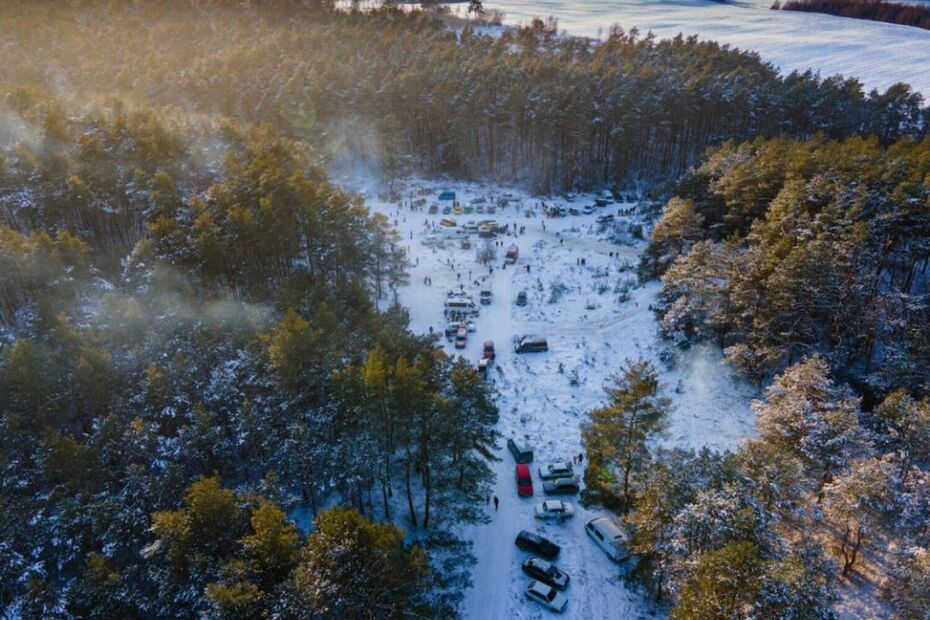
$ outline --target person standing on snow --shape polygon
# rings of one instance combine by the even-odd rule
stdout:
[[[499,500],[497,496],[495,495],[493,498],[494,505],[495,507],[495,511],[499,510],[498,509],[499,504]]]

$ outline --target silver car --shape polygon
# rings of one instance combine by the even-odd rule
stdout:
[[[556,612],[563,612],[567,604],[567,597],[560,593],[554,588],[539,581],[534,580],[529,586],[526,591],[526,597],[537,602]]]
[[[535,510],[535,518],[542,520],[552,520],[561,522],[574,516],[574,509],[572,505],[566,502],[559,500],[547,500],[536,505]]]
[[[573,474],[573,468],[571,463],[565,462],[554,462],[539,468],[539,475],[542,480],[546,480],[564,477],[571,477]]]

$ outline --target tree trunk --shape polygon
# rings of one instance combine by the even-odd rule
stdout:
[[[854,564],[855,564],[862,541],[862,526],[856,527],[856,534],[855,541],[850,541],[850,527],[847,523],[844,533],[841,548],[841,553],[844,559],[844,565],[842,575],[846,577]]]
[[[390,512],[388,498],[387,481],[382,477],[381,484],[384,516],[386,521],[391,521]]]
[[[424,467],[424,480],[426,496],[425,499],[425,508],[423,525],[424,529],[429,527],[431,496],[431,470],[428,463]]]
[[[411,476],[410,455],[408,451],[405,461],[405,478],[406,492],[411,521],[414,527],[417,527],[418,522],[412,497],[411,482]]]

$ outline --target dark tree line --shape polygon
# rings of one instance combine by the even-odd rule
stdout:
[[[930,8],[917,4],[908,4],[878,0],[791,0],[783,4],[775,3],[771,8],[776,9],[822,13],[851,18],[884,22],[930,29]]]
[[[867,94],[856,79],[820,78],[809,72],[782,75],[756,55],[692,37],[661,40],[616,28],[604,42],[557,36],[555,24],[538,21],[525,28],[506,30],[497,37],[478,34],[466,24],[446,24],[432,14],[383,9],[369,13],[329,11],[281,1],[274,7],[245,8],[235,3],[201,3],[196,12],[185,2],[139,2],[130,7],[112,6],[105,20],[94,19],[96,3],[54,8],[54,21],[47,19],[51,7],[46,2],[11,12],[11,33],[29,33],[0,72],[6,84],[29,83],[51,90],[61,72],[98,93],[132,92],[159,104],[187,106],[256,123],[267,122],[286,136],[315,138],[323,154],[363,159],[389,177],[409,171],[444,173],[523,184],[542,191],[622,183],[634,177],[672,179],[697,160],[706,148],[724,141],[788,135],[805,138],[820,132],[835,140],[858,134],[878,135],[885,144],[905,135],[923,135],[928,125],[921,97],[902,84]],[[54,55],[39,60],[28,50],[45,41],[54,41]]]

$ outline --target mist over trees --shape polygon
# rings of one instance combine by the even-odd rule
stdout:
[[[488,36],[463,23],[445,23],[431,14],[386,8],[370,12],[334,13],[319,5],[283,1],[249,9],[232,2],[174,2],[92,3],[65,8],[53,2],[37,2],[28,10],[8,9],[10,36],[23,38],[0,69],[0,80],[8,84],[31,84],[47,92],[57,92],[64,81],[94,93],[130,92],[152,103],[268,124],[287,137],[312,138],[324,155],[350,154],[390,177],[414,170],[521,184],[542,192],[601,186],[637,178],[671,180],[699,159],[704,150],[725,140],[788,135],[806,138],[820,132],[834,139],[869,134],[887,143],[905,135],[923,135],[929,124],[921,96],[902,84],[867,94],[856,79],[822,78],[809,72],[783,76],[756,55],[692,37],[658,41],[648,34],[616,28],[600,43],[558,35],[555,23],[536,20],[529,26]],[[96,19],[92,7],[108,4],[106,20]],[[40,58],[29,51],[37,47],[50,50]]]

